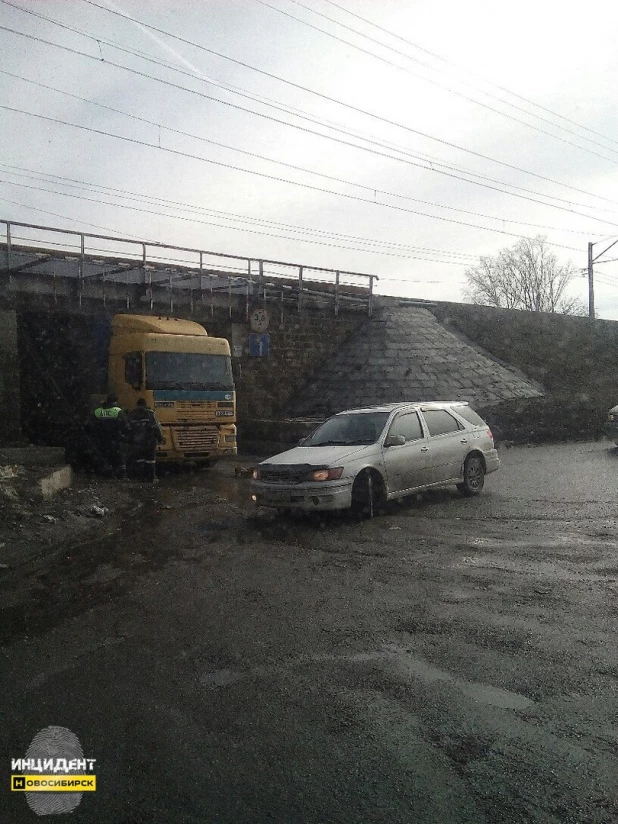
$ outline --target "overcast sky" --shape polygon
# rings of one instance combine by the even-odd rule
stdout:
[[[0,108],[0,218],[119,235],[217,251],[378,274],[378,292],[430,299],[462,300],[466,267],[525,236],[546,235],[560,260],[585,268],[589,240],[598,254],[618,236],[618,114],[616,110],[618,3],[523,0],[516,4],[453,0],[301,0],[94,0],[14,0],[0,3],[0,103],[30,114]],[[597,266],[597,312],[603,318],[618,318],[618,261]],[[571,292],[587,301],[587,279],[577,276]],[[617,246],[604,259],[618,257]]]

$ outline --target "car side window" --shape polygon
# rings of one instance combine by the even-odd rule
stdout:
[[[464,427],[455,417],[445,410],[423,410],[423,416],[427,424],[431,436],[446,434],[464,429]]]
[[[399,415],[394,421],[389,432],[389,436],[396,435],[404,435],[406,442],[417,440],[423,438],[423,433],[418,414],[414,412]]]

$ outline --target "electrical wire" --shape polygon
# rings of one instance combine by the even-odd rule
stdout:
[[[302,167],[210,139],[198,134],[188,132],[103,104],[88,99],[43,83],[0,69],[0,72],[17,79],[115,113],[169,132],[193,139],[291,169],[311,174],[332,181],[356,187],[372,193],[409,201],[436,208],[445,209],[472,216],[504,223],[509,223],[541,229],[593,236],[602,234],[578,230],[573,230],[480,213],[392,192]],[[599,218],[513,193],[509,193],[499,189],[494,190],[528,200],[544,206],[561,209],[585,218],[607,222]],[[609,225],[618,225],[610,222]]]
[[[69,198],[73,198],[100,205],[106,205],[170,219],[227,229],[233,229],[248,234],[254,234],[288,240],[295,240],[325,247],[345,249],[349,251],[354,251],[385,256],[428,261],[451,265],[468,266],[468,263],[458,261],[440,260],[414,255],[391,252],[381,250],[365,249],[303,238],[304,237],[292,238],[278,234],[241,227],[227,226],[203,220],[171,214],[167,214],[124,204],[118,204],[95,198],[52,190],[4,180],[0,180],[0,183],[6,184],[34,191],[63,196]]]
[[[128,67],[110,60],[99,58],[84,52],[6,27],[0,26],[0,30],[4,30],[69,52],[99,62],[104,62],[111,66],[189,93],[277,123],[345,145],[355,148],[383,157],[437,173],[460,180],[514,196],[520,197],[520,195],[480,183],[476,180],[472,180],[443,170],[453,170],[480,180],[486,180],[494,183],[541,197],[585,208],[594,208],[585,204],[581,204],[552,195],[547,195],[512,184],[501,181],[497,181],[490,177],[459,168],[422,154],[416,154],[395,146],[395,151],[401,152],[407,156],[422,160],[422,164],[373,150],[323,133],[258,112],[201,92],[194,90]],[[309,116],[297,109],[293,110],[280,104],[275,104],[260,96],[259,98],[252,94],[246,93],[238,87],[230,87],[217,81],[213,81],[195,75],[195,73],[187,72],[164,61],[157,60],[152,57],[141,52],[125,48],[111,41],[96,37],[72,26],[67,25],[41,14],[23,8],[6,0],[0,0],[0,2],[69,30],[96,42],[99,46],[103,43],[120,51],[174,71],[188,77],[209,83],[214,82],[214,84],[234,93],[277,110],[339,132],[362,140],[372,145],[376,145],[392,149],[392,144],[377,141],[360,134],[351,132],[343,128],[336,126]],[[429,136],[405,126],[386,120],[387,123],[391,123],[447,145],[484,158],[503,166],[520,171],[540,179],[585,195],[618,205],[618,201],[613,201],[608,198],[590,193],[552,179],[488,157],[440,139]],[[307,90],[328,100],[331,100],[349,108],[349,105],[318,93]],[[372,117],[384,120],[378,116],[365,113]],[[196,46],[208,52],[212,51],[204,47]],[[81,0],[91,4],[91,0]],[[434,168],[440,166],[444,168]],[[262,70],[254,69],[259,72]],[[611,211],[606,209],[602,211]]]
[[[580,145],[554,134],[534,125],[468,96],[430,78],[424,77],[392,61],[387,59],[315,25],[310,23],[263,0],[255,0],[260,4],[340,42],[410,75],[424,80],[455,95],[495,113],[568,145],[612,163],[617,163],[618,159],[609,158],[589,148]],[[309,10],[334,22],[338,22],[317,11],[310,9]],[[602,146],[605,150],[613,152],[618,151],[606,146]],[[304,8],[309,8],[295,0],[291,0]]]
[[[442,71],[387,44],[370,36],[327,15],[312,8],[299,0],[288,0],[296,5],[337,25],[394,53],[433,71]],[[464,81],[460,81],[470,88],[529,116],[537,118],[539,120],[576,137],[586,140],[608,151],[614,152],[618,151],[600,142],[558,124],[550,120],[487,91],[472,86]],[[541,132],[545,134],[549,134],[533,125],[512,117],[505,112],[500,111],[477,100],[471,98],[431,78],[410,72],[402,67],[395,64],[391,64],[398,68],[411,74],[429,83],[445,90],[453,94],[497,113],[508,118]],[[275,8],[269,4],[259,0],[263,5],[267,5],[271,8]],[[549,135],[557,139],[562,140],[558,135]],[[372,55],[381,61],[382,59],[379,55]],[[577,146],[587,152],[587,147]],[[303,24],[308,25],[304,20],[298,20]],[[615,143],[616,141],[607,138],[603,138]],[[334,36],[328,32],[323,32],[330,36]],[[605,158],[614,162],[609,158]]]
[[[521,235],[507,230],[473,224],[438,215],[434,215],[390,204],[324,188],[236,166],[167,147],[159,146],[139,140],[93,128],[13,107],[0,104],[0,108],[17,113],[43,120],[123,141],[134,145],[138,145],[165,152],[181,157],[192,159],[211,164],[219,167],[242,172],[263,178],[285,183],[357,201],[454,224],[479,229],[513,237],[521,237]],[[578,249],[561,244],[551,243],[550,245],[578,252]],[[600,221],[613,225],[608,221]]]
[[[265,70],[261,69],[190,40],[140,20],[117,10],[102,5],[92,0],[80,0],[82,2],[119,17],[150,30],[166,36],[183,43],[252,71],[280,82],[291,87],[305,92],[390,125],[394,126],[480,158],[566,188],[593,197],[616,204],[618,202],[599,195],[595,195],[580,189],[494,158],[436,137],[388,119],[324,94]],[[9,0],[0,0],[5,3]],[[90,35],[91,39],[97,39]]]
[[[611,138],[546,107],[511,90],[484,78],[479,74],[417,44],[388,29],[387,29],[331,0],[323,0],[327,3],[375,28],[404,43],[460,71],[462,70],[485,83],[549,114],[564,121],[576,126],[580,129],[589,132],[610,142],[618,144],[618,141]],[[434,68],[417,60],[409,56],[409,58],[430,68]]]
[[[413,246],[405,244],[305,227],[234,213],[203,207],[163,198],[78,180],[64,176],[45,173],[37,173],[32,170],[0,162],[0,166],[6,167],[13,175],[48,183],[51,182],[45,178],[52,177],[61,182],[69,181],[61,185],[79,186],[88,190],[96,189],[111,193],[118,198],[129,199],[184,211],[201,214],[213,214],[227,220],[233,220],[237,222],[247,222],[251,225],[264,225],[292,232],[303,233],[365,244],[380,246],[408,251],[437,253],[451,257],[463,257],[476,260],[478,256],[467,253],[447,251],[433,248]],[[18,169],[34,174],[20,174],[12,169]]]

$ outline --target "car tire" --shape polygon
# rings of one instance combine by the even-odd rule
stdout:
[[[352,489],[352,505],[351,507],[353,515],[360,518],[372,518],[384,504],[385,500],[384,484],[379,474],[369,469],[365,469],[359,473],[355,479]]]
[[[484,484],[485,472],[483,463],[480,457],[473,455],[467,458],[464,464],[463,477],[463,482],[456,485],[460,492],[467,496],[476,496],[482,491]]]

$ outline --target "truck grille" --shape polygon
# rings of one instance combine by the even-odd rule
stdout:
[[[203,420],[207,416],[212,417],[217,407],[216,401],[177,401],[175,405],[175,409],[178,420],[183,421],[189,421],[193,420],[198,421]]]
[[[214,427],[190,427],[181,429],[173,428],[172,431],[173,440],[175,449],[182,452],[186,451],[214,449],[218,448],[219,442],[219,431]]]
[[[269,465],[267,464],[260,467],[261,480],[267,483],[280,484],[296,484],[310,480],[310,473],[312,468],[309,464],[297,465]]]

